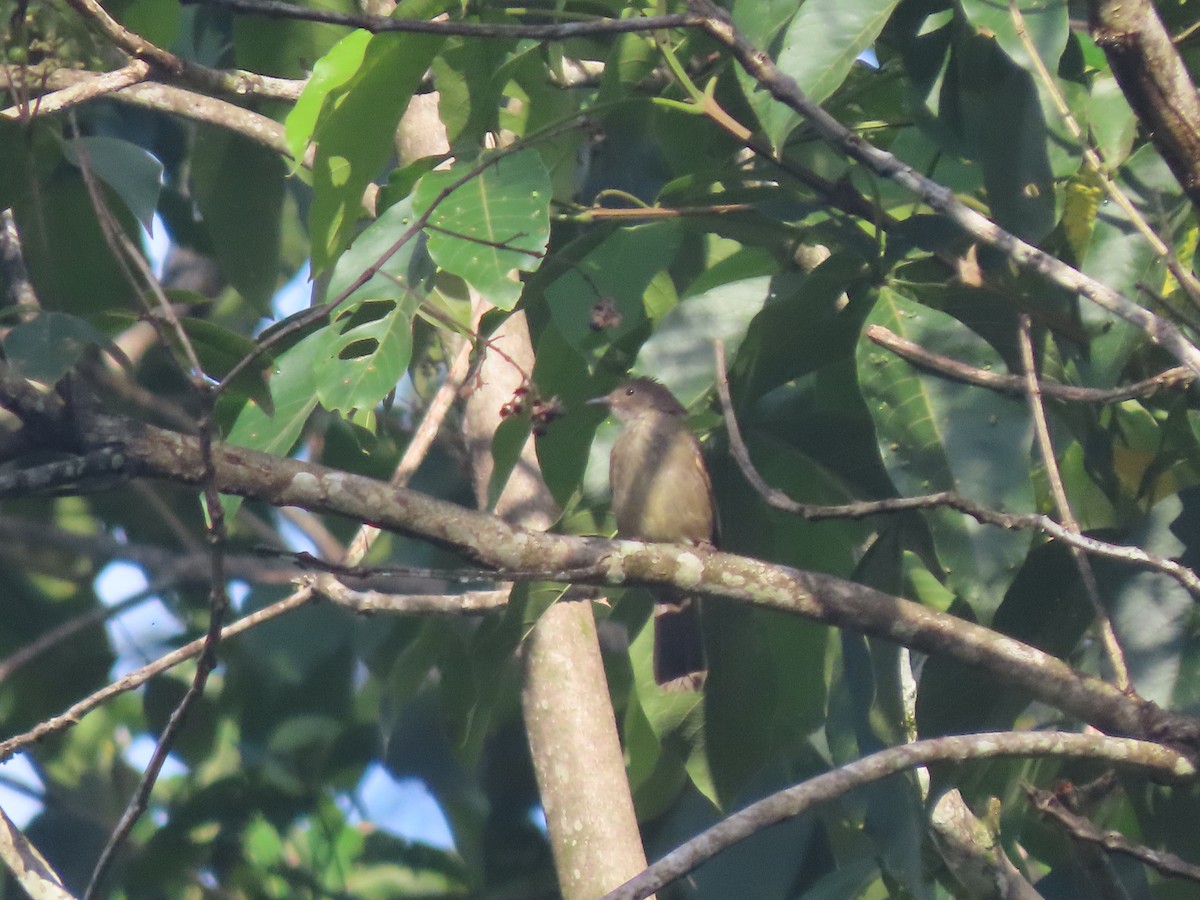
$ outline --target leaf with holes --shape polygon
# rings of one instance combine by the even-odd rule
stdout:
[[[411,320],[418,302],[413,294],[407,293],[397,299],[386,299],[366,302],[343,314],[326,330],[325,355],[316,365],[317,398],[325,408],[338,411],[369,411],[396,386],[412,354]]]

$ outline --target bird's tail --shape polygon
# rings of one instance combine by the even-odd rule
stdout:
[[[700,619],[699,598],[686,595],[671,595],[657,598],[654,609],[654,675],[656,683],[665,690],[678,691],[686,690],[699,691],[703,686],[707,673],[707,667]]]

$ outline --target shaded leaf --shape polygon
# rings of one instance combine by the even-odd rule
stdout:
[[[1033,495],[1029,477],[1032,428],[1025,402],[924,372],[864,339],[858,347],[858,380],[875,424],[879,453],[900,496],[914,496],[948,489],[991,508],[1011,512],[1032,511]],[[959,513],[945,509],[924,512],[949,586],[969,603],[983,621],[989,620],[1031,544],[1029,533],[1015,533],[980,524]],[[867,322],[882,325],[930,351],[954,359],[971,359],[974,365],[999,370],[1004,364],[985,342],[948,315],[914,303],[894,289],[884,288]]]
[[[64,154],[69,161],[82,168],[87,167],[112,188],[146,230],[152,229],[152,218],[157,205],[163,172],[163,165],[144,149],[121,139],[105,136],[87,136],[64,141]]]
[[[32,321],[14,326],[3,339],[5,355],[23,377],[53,385],[74,366],[90,347],[111,348],[111,341],[104,333],[83,319],[68,314],[49,311],[36,316]]]

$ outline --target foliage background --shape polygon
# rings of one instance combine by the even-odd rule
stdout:
[[[1182,363],[1139,328],[958,228],[947,213],[842,152],[697,27],[565,39],[382,33],[144,0],[109,3],[106,12],[182,65],[142,52],[155,79],[52,110],[38,96],[138,62],[93,5],[76,1],[3,7],[11,116],[0,118],[0,209],[8,209],[6,372],[42,385],[87,383],[100,408],[175,429],[210,420],[182,350],[190,344],[207,381],[223,383],[210,423],[220,441],[376,477],[390,476],[464,341],[503,368],[513,337],[487,342],[513,310],[524,316],[535,358],[518,405],[483,446],[494,471],[481,482],[466,412],[451,413],[411,484],[420,493],[493,507],[531,432],[561,534],[611,534],[603,487],[611,426],[583,404],[630,371],[657,376],[678,393],[705,442],[728,552],[851,580],[999,630],[1120,685],[1120,668],[1096,631],[1097,608],[1109,618],[1135,693],[1171,711],[1195,712],[1196,598],[1161,569],[1096,557],[1094,595],[1068,549],[1034,528],[1002,529],[944,507],[809,520],[771,507],[736,468],[716,397],[712,341],[725,341],[733,409],[762,478],[802,503],[831,505],[953,491],[1001,514],[1064,513],[1052,490],[1060,480],[1077,531],[1193,565],[1200,425],[1186,378],[1106,402],[1045,401],[1054,466],[1038,448],[1028,399],[933,373],[871,340],[878,327],[982,372],[1021,374],[1020,320],[1028,315],[1039,378],[1104,392]],[[308,604],[222,644],[217,667],[170,749],[181,770],[160,780],[106,882],[117,896],[555,896],[567,890],[536,814],[543,803],[522,720],[522,645],[562,588],[536,581],[519,587],[505,609],[482,616],[392,614],[358,618],[330,603]],[[1195,206],[1133,110],[1094,34],[1102,4],[912,0],[735,0],[732,22],[848,130],[948,189],[963,205],[1192,334],[1200,300],[1188,279],[1198,244]],[[650,859],[751,800],[895,743],[984,730],[1081,728],[1080,720],[948,655],[909,655],[894,643],[743,603],[711,601],[706,611],[712,674],[702,698],[663,697],[649,678],[646,592],[631,587],[593,605],[633,803]],[[110,559],[134,561],[183,627],[176,644],[204,635],[211,621],[205,508],[195,484],[108,478],[36,493],[18,475],[71,452],[7,417],[4,512],[0,721],[38,771],[43,810],[23,831],[75,894],[81,891],[139,776],[125,751],[137,735],[160,736],[193,677],[193,663],[157,675],[34,745],[21,735],[111,681],[116,653],[94,578]],[[1108,770],[1087,758],[979,762],[892,777],[756,836],[722,854],[661,896],[737,896],[776,897],[962,896],[967,891],[931,834],[927,807],[949,785],[990,821],[1002,845],[1043,897],[1188,896],[1195,886],[1115,856],[1105,866],[1032,809],[1022,788],[1091,783]],[[255,551],[307,541],[334,560],[359,523],[225,498],[225,574],[248,587],[231,616],[265,609],[289,593],[292,570]],[[1195,789],[1124,771],[1078,799],[1080,813],[1136,842],[1198,860]],[[401,840],[360,815],[362,773],[375,764],[427,784],[450,822],[454,849]],[[410,0],[396,17],[526,26],[680,12],[603,0],[526,8]],[[148,328],[141,279],[114,248],[157,215],[172,244],[162,286],[184,333]],[[460,567],[472,553],[385,531],[370,550],[370,564]],[[400,117],[433,91],[450,154],[409,152]],[[282,322],[271,296],[309,261],[315,315]],[[1186,68],[1194,61],[1194,3],[1158,8]],[[78,627],[28,659],[12,656],[66,622]],[[460,590],[457,586],[390,583],[393,594]],[[310,8],[357,14],[350,2],[314,0]],[[1140,232],[1135,211],[1166,246],[1165,255]]]

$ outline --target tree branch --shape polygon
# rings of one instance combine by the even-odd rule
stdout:
[[[1051,255],[1018,238],[958,200],[951,191],[849,130],[801,91],[794,79],[783,73],[765,53],[751,44],[734,26],[727,13],[709,0],[689,0],[689,4],[704,16],[703,28],[710,36],[729,49],[741,67],[778,101],[805,117],[815,133],[850,159],[857,161],[871,171],[904,187],[975,239],[1002,251],[1018,266],[1036,272],[1062,288],[1087,299],[1141,329],[1150,339],[1164,348],[1195,374],[1200,375],[1200,351],[1176,325],[1158,316],[1105,285],[1089,277]]]
[[[1139,120],[1193,205],[1200,206],[1200,99],[1186,67],[1151,3],[1146,0],[1090,0],[1088,7],[1091,36],[1104,52],[1119,86]]]
[[[344,13],[327,9],[301,7],[278,0],[182,0],[187,4],[196,4],[221,8],[234,12],[274,19],[292,19],[338,25],[378,33],[397,32],[487,38],[513,38],[545,41],[644,32],[671,28],[692,27],[701,24],[701,18],[693,15],[668,15],[623,19],[600,19],[552,24],[527,25],[496,23],[476,23],[441,19],[427,20],[392,18],[387,16]]]
[[[1075,840],[1096,845],[1111,852],[1127,855],[1170,877],[1185,878],[1194,881],[1200,881],[1200,867],[1166,851],[1157,851],[1141,845],[1136,845],[1118,832],[1100,828],[1087,819],[1069,810],[1053,792],[1026,788],[1026,793],[1034,808],[1055,821]]]
[[[1019,376],[999,373],[971,366],[943,355],[934,353],[878,324],[867,325],[864,334],[868,339],[896,354],[912,364],[959,382],[980,386],[1010,395],[1018,396],[1024,393],[1023,379]],[[1040,386],[1043,396],[1057,401],[1105,404],[1147,398],[1164,389],[1189,386],[1196,377],[1188,368],[1178,366],[1132,384],[1110,389],[1089,388],[1043,381]]]
[[[734,412],[726,378],[723,345],[717,343],[717,388],[730,441],[730,451],[745,478],[768,505],[813,521],[832,519],[854,519],[913,510],[946,507],[967,515],[979,522],[1011,530],[1037,529],[1056,541],[1091,554],[1119,560],[1158,571],[1172,578],[1200,599],[1200,576],[1189,567],[1134,546],[1112,544],[1073,531],[1047,515],[1005,513],[988,508],[954,492],[944,491],[927,495],[858,502],[833,506],[800,503],[766,482],[754,467]]]
[[[733,814],[663,857],[635,878],[605,896],[602,900],[641,900],[690,871],[723,850],[768,827],[798,815],[823,802],[845,795],[850,790],[917,767],[937,762],[955,762],[1002,757],[1079,757],[1148,769],[1170,778],[1187,778],[1196,772],[1189,760],[1158,745],[1126,739],[1089,734],[1008,732],[935,738],[880,751],[772,795]]]
[[[114,92],[146,80],[151,68],[144,60],[134,60],[122,68],[78,81],[71,85],[39,97],[33,103],[19,103],[0,112],[0,116],[16,120],[35,115],[48,115]]]
[[[1097,679],[1078,674],[1061,660],[986,628],[840,578],[694,547],[552,535],[514,527],[494,516],[368,478],[237,447],[213,445],[214,483],[221,492],[348,517],[453,548],[502,575],[507,571],[541,571],[546,579],[620,585],[637,584],[672,585],[771,608],[885,639],[925,652],[945,654],[989,671],[1001,680],[1106,731],[1190,743],[1200,738],[1200,721],[1168,712]],[[98,416],[86,427],[91,440],[121,447],[131,473],[195,485],[203,479],[197,439],[110,416]]]

